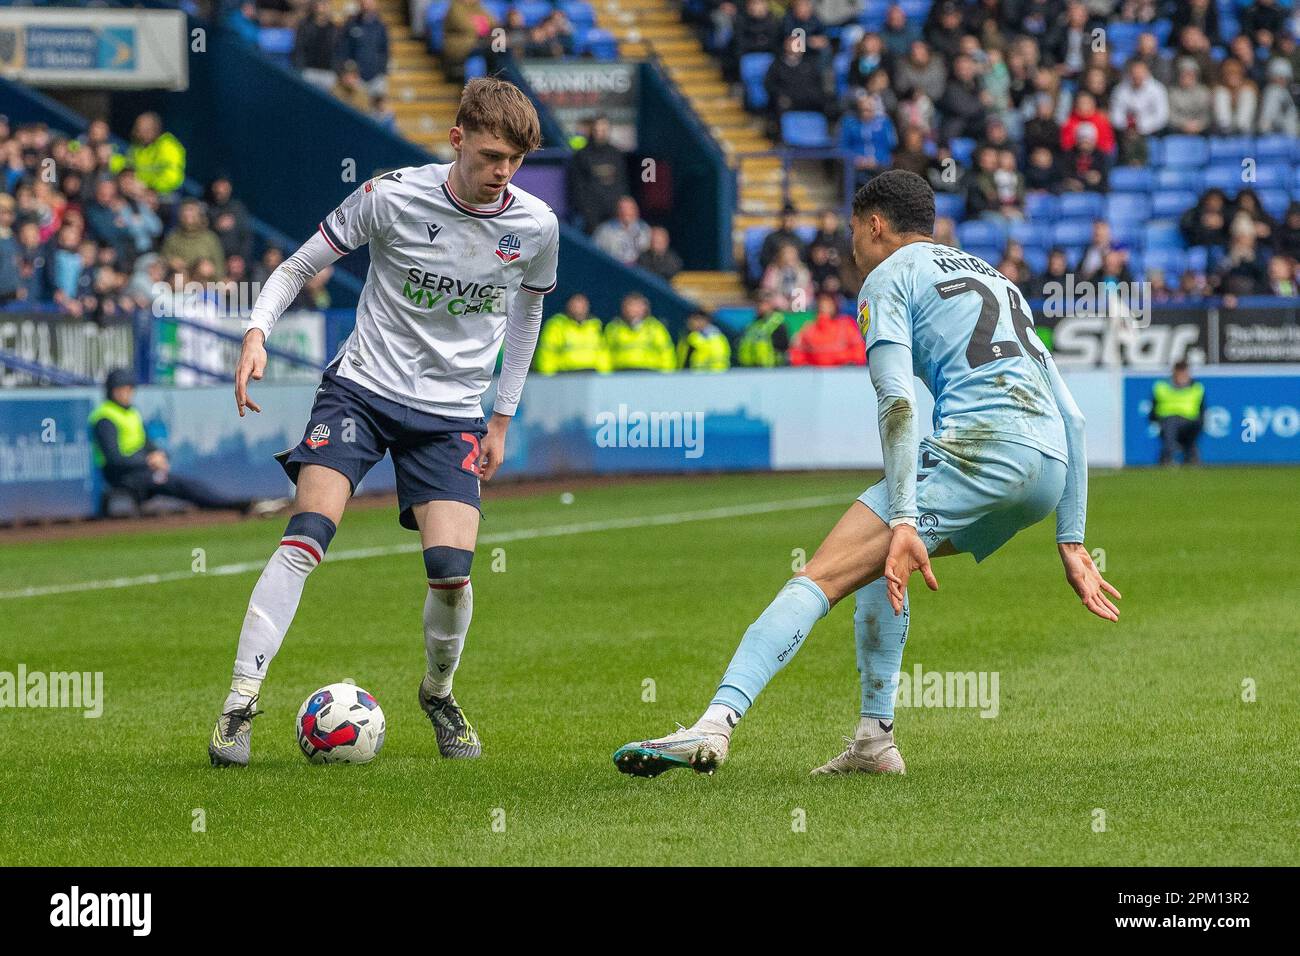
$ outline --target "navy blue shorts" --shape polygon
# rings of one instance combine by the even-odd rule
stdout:
[[[295,485],[302,464],[323,465],[346,476],[353,492],[370,469],[388,452],[392,455],[400,510],[399,521],[403,528],[419,530],[411,511],[414,505],[436,500],[453,500],[480,508],[479,458],[481,440],[486,431],[484,418],[454,418],[417,411],[381,396],[327,369],[318,388],[308,425],[299,444],[275,456]]]

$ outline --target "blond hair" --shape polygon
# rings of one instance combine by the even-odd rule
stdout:
[[[504,80],[490,77],[481,77],[470,80],[464,88],[456,117],[456,125],[466,132],[482,132],[497,136],[528,153],[541,146],[540,122],[535,107],[525,94],[516,86]]]

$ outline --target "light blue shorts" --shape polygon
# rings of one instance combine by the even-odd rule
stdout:
[[[920,442],[917,479],[918,531],[931,554],[945,541],[950,541],[958,552],[973,554],[977,562],[986,559],[1021,530],[1035,524],[1054,511],[1063,492],[1067,471],[1066,464],[1029,446],[998,440],[953,439],[931,435]],[[882,479],[857,499],[888,523],[889,505],[886,484]]]

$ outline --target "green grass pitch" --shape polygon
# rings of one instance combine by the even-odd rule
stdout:
[[[847,504],[871,479],[859,474],[694,477],[580,488],[567,506],[557,492],[491,501],[474,572],[476,612],[456,690],[486,744],[481,761],[443,762],[415,695],[424,664],[419,611],[426,591],[417,551],[326,563],[312,575],[295,623],[270,672],[249,770],[211,770],[204,747],[227,683],[239,627],[256,571],[216,574],[221,565],[260,564],[274,547],[281,519],[0,546],[0,591],[156,573],[181,578],[143,586],[0,600],[0,671],[103,671],[105,708],[99,720],[61,709],[0,709],[0,864],[940,864],[1299,864],[1300,664],[1294,554],[1300,509],[1294,469],[1209,469],[1093,475],[1088,546],[1104,549],[1107,575],[1125,594],[1118,626],[1086,616],[1062,578],[1049,520],[1023,533],[981,567],[965,556],[937,561],[938,594],[914,588],[905,670],[999,672],[999,715],[984,720],[974,708],[900,708],[896,735],[910,770],[905,778],[809,779],[808,770],[838,752],[858,713],[850,601],[836,608],[758,702],[734,737],[731,760],[712,778],[678,770],[651,781],[618,775],[609,756],[624,741],[663,734],[698,717],[744,629],[789,576],[795,548],[811,553]],[[312,766],[299,754],[291,724],[298,705],[316,687],[348,677],[374,692],[386,711],[389,733],[381,756],[369,766]],[[348,515],[330,551],[416,543],[387,508]],[[771,509],[656,525],[639,519],[766,503]],[[829,503],[786,509],[780,503],[813,497]],[[209,571],[190,573],[200,548]]]

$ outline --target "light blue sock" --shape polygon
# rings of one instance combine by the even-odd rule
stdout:
[[[902,614],[896,617],[888,600],[886,579],[882,577],[857,591],[854,619],[857,660],[861,686],[861,716],[893,721],[899,671],[900,671],[909,624],[909,606],[905,596]]]
[[[761,691],[780,669],[788,663],[806,640],[816,622],[830,611],[830,603],[822,590],[808,578],[803,576],[790,579],[763,613],[747,630],[725,673],[712,703],[726,705],[742,716]]]

